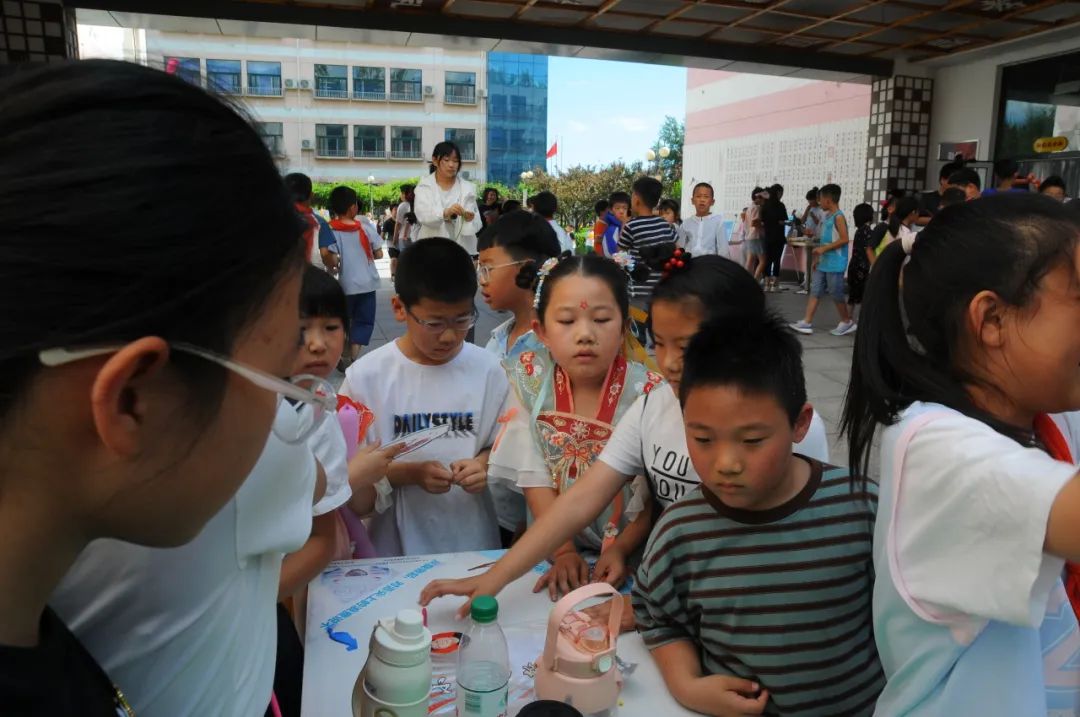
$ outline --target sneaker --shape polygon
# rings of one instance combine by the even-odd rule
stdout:
[[[798,295],[808,295],[808,290],[804,288],[801,288],[795,292]]]
[[[809,335],[813,333],[813,325],[802,320],[797,322],[789,324],[789,327],[793,330],[801,334]]]
[[[845,336],[857,330],[857,324],[853,321],[849,321],[847,322],[840,322],[837,327],[830,332],[833,336]]]

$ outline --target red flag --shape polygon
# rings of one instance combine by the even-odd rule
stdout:
[[[549,149],[546,155],[546,158],[551,158],[557,155],[558,151],[557,140]]]

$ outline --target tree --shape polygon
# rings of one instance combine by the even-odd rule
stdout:
[[[685,136],[685,122],[681,122],[670,116],[666,116],[652,150],[658,155],[657,163],[660,170],[661,180],[667,192],[673,196],[677,196],[672,190],[675,183],[681,180],[682,174],[683,151]],[[667,146],[671,152],[667,158],[659,158],[659,148]]]
[[[557,176],[551,175],[540,169],[534,169],[534,178],[519,186],[519,193],[521,188],[527,188],[530,194],[542,191],[552,191],[558,199],[557,220],[562,224],[568,224],[574,227],[590,224],[594,215],[594,205],[600,199],[605,199],[615,191],[629,192],[634,180],[645,173],[640,162],[628,164],[617,162],[600,168],[578,165],[567,169]]]

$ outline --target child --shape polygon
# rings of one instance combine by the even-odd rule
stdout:
[[[624,224],[618,240],[619,247],[629,253],[635,264],[644,266],[642,251],[665,245],[675,246],[676,236],[674,229],[654,212],[662,194],[662,182],[651,177],[641,177],[633,183],[631,198],[631,208],[634,218]],[[636,333],[642,345],[648,345],[646,339],[648,331],[647,311],[653,288],[660,279],[661,272],[651,267],[646,279],[635,279],[632,285],[631,305],[645,316],[645,320],[635,319]]]
[[[748,207],[744,207],[740,212],[739,219],[735,224],[729,242],[729,249],[728,258],[741,265],[745,265],[746,260],[744,254],[746,235],[747,230],[746,226]]]
[[[392,304],[396,320],[406,324],[405,335],[365,356],[348,369],[340,393],[369,405],[376,417],[366,436],[367,443],[388,442],[427,428],[450,424],[450,432],[409,455],[409,461],[394,461],[385,479],[362,492],[363,507],[376,504],[375,492],[381,497],[370,525],[372,540],[381,557],[493,549],[500,547],[498,524],[486,480],[488,452],[496,436],[508,389],[505,373],[496,357],[464,339],[478,317],[472,300],[477,290],[476,270],[466,250],[452,240],[434,237],[414,244],[401,253]]]
[[[542,350],[543,346],[533,331],[535,287],[539,270],[545,261],[559,255],[559,244],[549,224],[537,215],[519,210],[500,217],[478,237],[479,261],[477,268],[478,281],[484,301],[495,311],[512,311],[512,317],[494,329],[485,349],[502,361],[509,356],[513,359],[525,352]],[[520,492],[499,481],[491,485],[503,546],[508,547],[525,522],[525,502]]]
[[[866,203],[861,203],[853,209],[853,219],[856,225],[856,230],[852,247],[852,256],[847,275],[847,287],[848,301],[852,316],[854,316],[856,306],[862,302],[863,293],[868,276],[875,257],[874,252],[869,243],[872,232],[871,224],[873,220],[874,212],[872,206]]]
[[[304,233],[305,253],[310,263],[322,270],[326,268],[321,256],[321,247],[328,246],[332,243],[332,233],[326,221],[311,209],[312,183],[310,177],[302,173],[291,173],[284,176],[284,181],[291,195],[296,209],[304,220],[307,226]]]
[[[779,280],[783,253],[786,246],[786,233],[787,209],[782,200],[784,189],[781,184],[773,184],[768,191],[768,197],[761,208],[760,216],[762,223],[763,242],[766,255],[764,284],[766,292],[777,292],[781,291]]]
[[[551,191],[542,191],[533,196],[535,213],[547,221],[555,233],[562,251],[573,252],[575,248],[574,242],[567,232],[554,218],[556,212],[558,208],[558,202],[556,197]]]
[[[539,519],[550,510],[557,497],[566,492],[584,474],[606,444],[612,428],[637,397],[648,392],[663,379],[642,365],[625,359],[620,353],[629,319],[629,275],[616,261],[591,254],[548,260],[540,271],[533,328],[547,350],[527,351],[505,362],[515,394],[511,401],[511,418],[491,457],[491,476],[515,483],[524,493],[533,517]],[[646,539],[651,521],[644,482],[638,492],[627,486],[583,529],[548,556],[553,568],[535,586],[539,590],[546,584],[552,597],[587,582],[589,569],[583,555],[599,555],[595,568],[596,579],[619,586],[628,574],[627,568]]]
[[[602,256],[604,255],[603,242],[603,237],[607,227],[605,220],[609,205],[607,200],[601,199],[594,204],[595,219],[593,227],[593,248],[595,253]]]
[[[691,237],[687,230],[681,217],[680,207],[678,201],[674,199],[668,198],[662,200],[659,205],[659,215],[675,229],[676,233],[676,245],[681,248],[687,249],[688,245],[691,241]]]
[[[325,250],[324,257],[333,251],[340,264],[340,281],[347,298],[348,312],[351,319],[349,331],[350,345],[350,360],[355,361],[362,350],[370,341],[374,326],[376,303],[376,290],[379,284],[379,276],[374,261],[383,257],[381,241],[377,232],[367,219],[356,220],[360,205],[355,190],[346,186],[338,186],[331,191],[329,204],[336,217],[329,225],[334,234],[334,247]]]
[[[881,715],[978,715],[988,717],[1079,713],[1080,709],[1080,633],[1061,580],[1063,573],[1075,587],[1076,567],[1063,561],[1080,559],[1080,481],[1075,463],[1080,456],[1080,331],[1077,273],[1080,266],[1080,217],[1052,202],[1027,195],[1005,193],[951,207],[934,217],[909,248],[895,241],[878,257],[864,306],[865,328],[857,337],[842,429],[849,438],[851,469],[866,477],[877,423],[886,425],[880,443],[881,500],[874,541],[874,630],[888,682],[877,705]]]
[[[694,186],[691,199],[696,214],[685,221],[684,227],[690,238],[686,249],[698,256],[709,254],[728,256],[728,239],[722,213],[712,213],[711,209],[715,203],[713,187],[708,183],[700,182]]]
[[[981,179],[978,173],[973,169],[969,167],[965,167],[954,172],[949,178],[949,185],[963,190],[968,201],[981,197]]]
[[[962,203],[967,200],[964,191],[957,187],[947,187],[941,194],[940,202],[938,208],[938,212],[949,206]]]
[[[467,580],[432,583],[424,592],[425,601],[442,594],[496,594],[502,587],[523,574],[594,519],[636,475],[645,475],[650,483],[653,497],[662,509],[672,504],[701,482],[691,464],[677,396],[686,345],[705,321],[732,308],[753,317],[765,312],[765,296],[761,287],[742,266],[717,256],[693,258],[683,252],[684,267],[675,267],[657,284],[651,309],[655,322],[657,360],[666,382],[638,400],[618,423],[601,456],[576,483],[574,487],[555,501],[552,518],[539,520],[491,571]],[[806,436],[793,450],[816,460],[828,462],[828,443],[824,424],[815,412]],[[672,258],[670,254],[655,257],[655,262],[662,267]],[[467,606],[460,610],[467,615]]]
[[[601,255],[610,257],[619,252],[621,231],[623,227],[630,219],[631,196],[624,192],[615,192],[610,195],[608,202],[609,208],[604,217],[600,253]]]
[[[906,196],[901,198],[896,202],[888,220],[885,234],[873,250],[876,258],[890,242],[901,240],[909,243],[914,240],[915,232],[911,227],[916,224],[919,214],[919,200],[914,196]]]
[[[1055,200],[1061,202],[1065,202],[1067,197],[1064,179],[1058,175],[1051,175],[1042,180],[1038,185],[1038,192]]]
[[[831,297],[836,305],[840,320],[836,328],[830,332],[835,336],[844,336],[855,332],[857,327],[850,314],[845,298],[845,282],[844,275],[847,268],[849,236],[846,221],[838,206],[842,188],[835,184],[827,184],[821,188],[819,194],[821,206],[826,214],[821,227],[821,245],[814,248],[813,255],[820,258],[813,272],[811,292],[804,319],[790,325],[792,329],[802,334],[813,334],[812,322],[820,300],[827,296]]]
[[[395,211],[396,221],[389,254],[391,259],[391,281],[396,275],[397,261],[401,251],[408,246],[419,232],[419,226],[415,219],[413,211],[413,205],[415,200],[413,184],[406,183],[400,186],[399,203]]]
[[[768,195],[762,187],[755,187],[751,196],[752,203],[747,214],[746,223],[746,249],[747,259],[746,268],[753,274],[755,279],[761,280],[765,266],[764,260],[765,254],[763,238],[763,226],[760,215],[761,207]]]
[[[884,681],[870,622],[873,580],[870,548],[878,493],[871,482],[854,488],[848,470],[791,454],[791,444],[806,434],[811,418],[802,372],[801,345],[779,319],[766,314],[753,318],[736,315],[705,325],[687,347],[679,394],[692,462],[702,483],[662,515],[650,539],[633,587],[633,603],[639,630],[674,698],[689,709],[710,714],[871,715]]]
[[[815,237],[817,229],[824,217],[824,213],[819,204],[819,188],[815,186],[805,194],[807,205],[800,220],[803,230],[804,235],[808,237]]]

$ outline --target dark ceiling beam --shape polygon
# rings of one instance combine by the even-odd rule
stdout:
[[[814,29],[830,22],[834,22],[854,13],[862,11],[874,7],[886,1],[884,0],[872,0],[869,2],[863,2],[852,6],[831,16],[822,18],[802,27],[789,32],[772,41],[775,42],[802,34],[806,31]]]
[[[892,22],[886,27],[874,30],[869,30],[851,37],[837,40],[826,46],[830,49],[843,44],[861,41],[866,38],[884,31],[901,27],[933,15],[938,12],[948,12],[962,7],[969,4],[973,0],[953,0],[941,8],[926,9],[913,15],[910,15]]]

